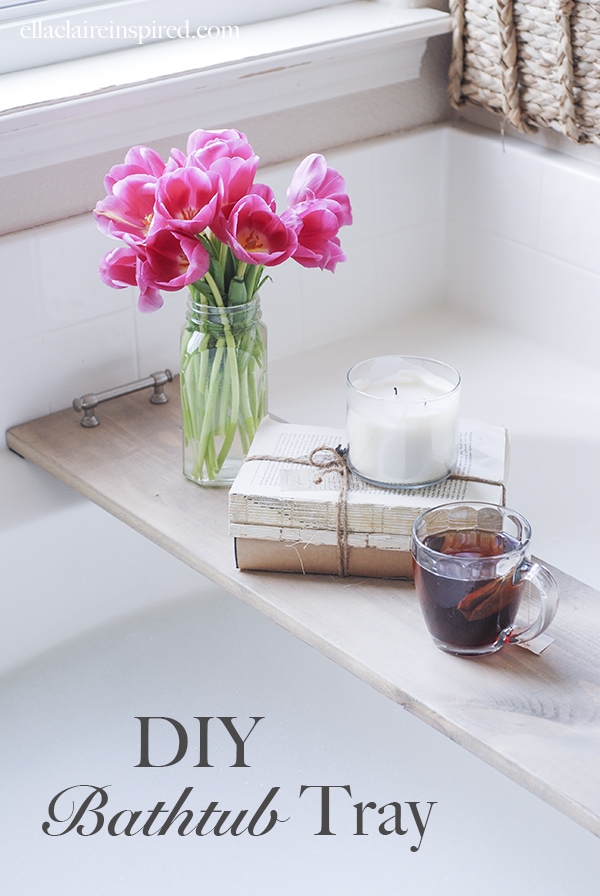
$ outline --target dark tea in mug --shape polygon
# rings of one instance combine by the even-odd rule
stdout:
[[[530,559],[531,525],[518,513],[503,506],[476,502],[455,502],[425,510],[413,524],[412,551],[415,586],[427,626],[434,641],[442,650],[458,656],[481,656],[495,652],[507,644],[524,644],[541,634],[553,620],[558,606],[558,588],[552,575],[544,566]],[[517,618],[521,601],[529,612],[533,593],[537,598],[538,609],[532,622],[520,626]],[[533,586],[524,590],[525,582]]]
[[[455,577],[456,563],[449,560],[447,571],[441,558],[435,572],[423,568],[413,560],[415,583],[424,615],[431,634],[439,641],[463,648],[482,648],[496,644],[499,634],[514,624],[519,604],[522,584],[514,582],[514,570],[502,576],[461,580]],[[459,530],[427,536],[422,543],[429,549],[457,560],[471,560],[496,557],[519,550],[519,543],[506,534],[476,530]]]

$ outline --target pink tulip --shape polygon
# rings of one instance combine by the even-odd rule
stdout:
[[[128,286],[138,286],[138,271],[145,256],[132,248],[127,247],[115,249],[105,255],[100,263],[99,272],[101,280],[107,285],[113,288],[124,288]],[[151,312],[159,309],[165,303],[158,289],[142,285],[138,300],[138,309],[142,312]]]
[[[215,158],[226,156],[231,158],[238,157],[247,159],[253,156],[254,152],[245,135],[240,131],[232,129],[209,131],[199,129],[190,134],[187,141],[187,150],[188,156],[195,153],[204,152],[210,164]]]
[[[187,154],[177,148],[172,149],[166,167],[167,171],[187,165],[194,165],[206,169],[211,168],[218,159],[227,158],[239,158],[245,160],[256,160],[255,170],[259,161],[247,139],[242,133],[236,130],[207,131],[203,130],[196,130],[188,137],[187,146]]]
[[[328,200],[314,200],[297,204],[291,209],[283,213],[282,218],[287,221],[289,216],[293,216],[300,224],[297,234],[298,246],[292,256],[294,260],[305,267],[316,267],[327,270],[334,271],[338,262],[344,261],[346,257],[342,251],[339,239],[337,236],[339,228],[338,219]]]
[[[169,230],[161,229],[150,235],[147,240],[145,248],[145,258],[139,266],[138,282],[143,290],[148,287],[160,290],[176,291],[203,277],[209,269],[209,254],[202,244],[195,238],[177,234]]]
[[[211,167],[218,158],[240,158],[246,160],[255,159],[258,166],[258,158],[244,135],[236,130],[209,131],[197,130],[188,136],[187,147],[187,154],[177,148],[172,149],[166,167],[167,171],[190,164],[207,169]]]
[[[128,286],[137,286],[136,270],[138,255],[132,247],[125,247],[123,248],[116,248],[105,254],[101,260],[99,267],[99,272],[101,280],[107,285],[113,288],[124,288]]]
[[[328,167],[325,158],[319,154],[311,154],[304,159],[296,169],[287,193],[288,204],[292,207],[299,203],[315,199],[326,200],[331,203],[331,208],[337,216],[339,227],[352,224],[352,212],[349,198],[347,194],[344,179],[337,171]]]
[[[240,199],[251,192],[259,160],[256,155],[247,160],[239,157],[229,158],[224,157],[216,159],[210,166],[210,170],[216,172],[221,179],[223,186],[223,203],[224,209],[228,207],[230,212],[232,206]]]
[[[299,225],[296,219],[290,219],[289,223],[284,222],[271,208],[262,196],[251,194],[239,200],[235,205],[224,227],[223,239],[231,248],[235,256],[240,260],[253,265],[265,265],[272,266],[280,264],[292,255],[297,246],[296,229]]]
[[[223,189],[219,176],[214,172],[208,172],[196,167],[184,167],[164,175],[159,179],[156,192],[156,215],[151,231],[164,227],[192,236],[201,233],[210,226],[221,205]]]
[[[125,246],[106,253],[99,266],[101,281],[114,288],[134,286],[140,290],[139,309],[152,312],[163,305],[161,290],[175,291],[202,279],[210,270],[218,282],[225,276],[225,294],[234,300],[229,281],[244,274],[246,264],[254,267],[279,265],[292,256],[302,266],[334,271],[337,264],[345,259],[338,236],[339,227],[352,223],[352,212],[343,177],[327,165],[323,155],[311,154],[297,167],[288,190],[288,210],[277,215],[275,196],[270,186],[254,183],[259,160],[244,134],[237,130],[195,131],[188,137],[186,152],[173,148],[166,164],[158,153],[144,145],[130,148],[122,164],[113,166],[104,180],[108,195],[93,210],[99,229],[109,236],[122,240]],[[223,264],[225,246],[242,265]],[[254,286],[261,271],[251,272],[247,282]],[[210,239],[212,258],[206,248],[204,234]]]
[[[148,174],[156,178],[160,177],[164,173],[165,163],[160,155],[153,149],[143,146],[135,146],[128,151],[123,164],[112,167],[104,180],[106,192],[111,194],[115,183],[133,174]]]
[[[263,199],[272,212],[276,213],[276,203],[274,194],[269,185],[249,183],[245,185],[238,180],[230,182],[227,187],[226,201],[224,201],[220,211],[210,227],[221,242],[228,243],[228,220],[236,203],[246,195],[255,195]],[[229,199],[231,195],[236,196],[234,200]],[[234,164],[237,160],[232,160]],[[224,162],[229,160],[221,160]],[[235,195],[239,192],[239,196]]]
[[[188,155],[186,164],[196,166],[218,173],[223,183],[223,202],[225,206],[232,205],[245,195],[250,192],[259,162],[259,159],[243,134],[237,130],[209,131],[198,130],[189,136],[187,146]]]
[[[143,241],[148,233],[154,214],[154,206],[157,178],[147,174],[134,174],[114,183],[112,193],[95,205],[94,214],[100,230],[112,237],[122,239],[129,244]]]

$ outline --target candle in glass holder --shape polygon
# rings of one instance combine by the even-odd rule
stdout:
[[[383,356],[358,363],[349,371],[347,379],[347,419],[348,461],[352,470],[366,481],[386,487],[418,487],[442,481],[452,472],[456,464],[458,447],[458,421],[460,376],[455,369],[442,362],[420,357]]]

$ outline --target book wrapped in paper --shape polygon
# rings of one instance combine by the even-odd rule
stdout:
[[[344,430],[284,423],[266,417],[259,427],[248,456],[229,493],[229,533],[234,537],[236,562],[239,569],[375,577],[412,578],[410,543],[412,524],[423,509],[441,504],[464,500],[504,504],[508,471],[509,441],[506,429],[468,420],[461,420],[459,456],[455,474],[441,484],[421,489],[386,489],[365,483],[347,469],[340,447],[346,444]],[[330,454],[315,452],[324,445]],[[330,456],[337,456],[340,463],[330,462]]]

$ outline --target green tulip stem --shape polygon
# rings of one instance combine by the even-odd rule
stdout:
[[[198,314],[192,308],[182,344],[181,373],[182,414],[187,468],[185,473],[191,478],[202,482],[217,480],[238,434],[243,453],[247,452],[261,418],[265,414],[264,386],[261,382],[265,362],[263,341],[256,324],[243,314],[247,303],[231,305],[217,283],[222,277],[217,268],[211,268],[200,281],[190,286],[193,304],[205,306]],[[261,267],[242,262],[229,269],[235,278],[246,278],[248,299],[253,298]],[[219,263],[227,264],[226,254],[219,248]]]

